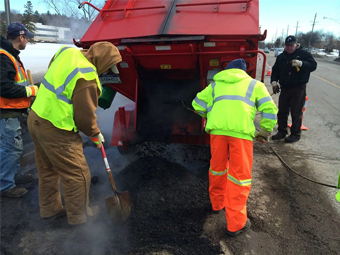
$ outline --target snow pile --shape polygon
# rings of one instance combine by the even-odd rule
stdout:
[[[76,47],[75,45],[71,44],[66,44],[44,43],[38,43],[32,44],[28,43],[25,50],[21,50],[20,57],[23,63],[26,70],[30,70],[33,74],[35,73],[46,72],[49,63],[54,54],[63,46],[65,45],[71,47]]]

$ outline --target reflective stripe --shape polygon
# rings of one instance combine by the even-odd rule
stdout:
[[[261,116],[263,117],[261,118],[264,118],[272,120],[276,120],[277,115],[275,114],[268,113],[262,112]]]
[[[26,81],[18,82],[14,83],[17,85],[24,86],[28,86],[29,85],[29,81],[28,80],[24,80]]]
[[[15,74],[19,76],[19,80],[15,80],[15,84],[17,85],[24,86],[28,86],[29,84],[29,82],[26,77],[25,79],[26,74],[25,76],[23,72],[23,67],[21,67],[19,62],[14,56],[4,49],[0,47],[0,51],[1,49],[4,53],[8,53],[6,54],[5,55],[11,59],[13,63],[16,66],[17,74]]]
[[[216,97],[215,96],[214,89],[216,85],[216,84],[214,81],[212,84],[211,82],[212,92],[212,98]]]
[[[72,101],[71,101],[65,96],[61,94],[64,92],[67,85],[78,73],[78,72],[82,73],[86,74],[84,73],[94,72],[95,70],[91,67],[87,67],[85,68],[77,68],[72,71],[67,77],[65,81],[61,86],[56,89],[55,89],[53,85],[48,82],[45,78],[43,79],[42,83],[46,88],[47,89],[52,92],[55,93],[58,99],[63,101],[69,104],[72,104]]]
[[[215,99],[214,103],[218,101],[225,100],[236,100],[241,101],[253,107],[255,106],[255,103],[254,102],[250,100],[245,97],[240,96],[236,95],[223,95],[225,96],[220,96]]]
[[[254,79],[253,78],[249,84],[246,94],[246,96],[244,97],[237,95],[225,95],[217,97],[214,101],[213,104],[216,102],[223,100],[236,100],[241,101],[253,107],[255,106],[255,102],[251,101],[250,98],[252,94],[256,84],[257,80]],[[213,92],[212,95],[214,99],[214,86],[213,88]],[[212,106],[211,107],[212,109]]]
[[[234,177],[229,174],[228,175],[228,180],[229,180],[237,185],[242,186],[246,186],[251,185],[251,180],[253,179],[238,180]]]
[[[249,85],[248,89],[246,93],[246,97],[245,98],[250,101],[251,96],[254,90],[255,86],[257,82],[257,80],[253,79],[252,79]]]
[[[273,99],[269,96],[261,99],[257,102],[257,106],[256,107],[258,108],[263,104],[272,100]]]
[[[201,100],[196,96],[195,99],[195,101],[197,104],[205,109],[207,109],[207,103],[205,103],[205,102]]]
[[[64,51],[67,49],[71,48],[73,47],[69,47],[65,46],[66,47],[62,48],[58,54],[58,55],[55,56],[54,60]]]
[[[225,170],[221,172],[213,171],[210,167],[209,170],[212,174],[212,175],[216,176],[220,176],[224,175],[228,172],[228,168]]]

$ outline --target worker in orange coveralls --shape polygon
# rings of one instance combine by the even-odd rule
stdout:
[[[253,138],[261,142],[268,142],[269,137],[276,123],[277,108],[264,84],[250,77],[246,72],[246,62],[242,59],[237,59],[230,62],[223,71],[216,74],[213,79],[214,81],[202,91],[197,94],[196,98],[192,101],[192,106],[199,115],[207,119],[205,131],[210,134],[211,157],[209,173],[209,193],[213,211],[217,212],[225,208],[227,224],[227,234],[235,236],[249,229],[251,225],[250,221],[247,217],[247,209],[246,204],[251,188],[251,176],[253,156]],[[256,110],[262,112],[262,117],[260,122],[261,130],[255,133],[254,119],[255,119]]]
[[[28,127],[35,145],[35,156],[39,179],[39,196],[40,214],[43,220],[51,220],[67,215],[69,225],[78,225],[84,223],[98,215],[99,211],[99,206],[89,207],[89,192],[91,176],[83,151],[83,141],[78,131],[82,131],[86,135],[90,136],[99,149],[105,140],[99,129],[95,112],[98,106],[98,99],[102,92],[100,81],[98,76],[109,71],[118,72],[116,65],[122,60],[119,50],[111,42],[96,42],[88,49],[80,50],[76,48],[64,46],[53,56],[48,69],[40,86],[39,92],[28,118]],[[60,189],[60,179],[62,184],[65,208],[62,203]]]

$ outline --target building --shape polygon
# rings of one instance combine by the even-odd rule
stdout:
[[[48,25],[44,25],[41,23],[34,23],[36,28],[35,33],[34,40],[38,42],[48,42],[63,43],[67,43],[72,41],[70,28],[60,27]]]

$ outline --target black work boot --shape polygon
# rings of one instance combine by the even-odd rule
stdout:
[[[4,192],[1,192],[1,196],[8,197],[17,198],[21,197],[28,192],[28,190],[24,188],[17,187],[13,187],[15,188],[12,188]]]
[[[285,138],[286,136],[286,134],[279,132],[277,134],[272,136],[272,140],[276,141],[274,140],[280,140]]]
[[[27,174],[29,173],[25,174],[20,173],[16,174],[14,178],[15,184],[22,184],[27,183],[33,181],[34,177],[32,174]]]
[[[291,135],[286,138],[285,137],[285,142],[287,143],[291,143],[296,142],[300,140],[300,136],[299,135],[295,135],[291,134]]]
[[[226,210],[223,208],[219,210],[216,210],[212,209],[212,213],[215,214],[217,214],[221,211]]]
[[[246,223],[243,228],[237,231],[233,232],[227,230],[227,234],[234,237],[235,236],[236,236],[248,230],[251,226],[251,221],[250,223],[249,217],[246,222]]]

